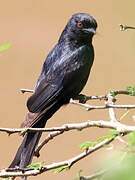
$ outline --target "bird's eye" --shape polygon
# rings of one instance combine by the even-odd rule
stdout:
[[[79,22],[77,25],[80,29],[81,28],[83,27],[82,23]]]

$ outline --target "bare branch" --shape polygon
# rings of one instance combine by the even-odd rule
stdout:
[[[21,132],[50,132],[43,142],[40,143],[35,151],[35,156],[39,156],[39,152],[43,146],[55,137],[67,131],[74,130],[83,130],[83,129],[92,127],[105,128],[113,129],[117,131],[118,131],[118,135],[116,135],[118,140],[127,145],[123,139],[120,137],[126,135],[127,133],[135,131],[135,126],[131,126],[125,125],[119,122],[117,119],[114,108],[115,109],[134,109],[135,105],[115,105],[115,100],[116,102],[115,96],[119,94],[130,95],[128,91],[119,90],[115,90],[105,95],[97,96],[90,96],[80,95],[75,99],[80,101],[78,102],[71,99],[69,103],[76,105],[86,108],[88,110],[105,109],[109,109],[109,111],[110,121],[102,121],[104,120],[96,121],[89,121],[81,123],[70,124],[66,124],[60,127],[48,128],[36,128],[18,129],[0,128],[1,133],[2,132],[6,132],[10,134]],[[70,159],[65,161],[59,162],[44,166],[41,169],[37,170],[31,168],[23,169],[15,168],[11,169],[7,169],[0,171],[0,177],[7,177],[28,176],[34,176],[42,173],[49,170],[57,168],[62,166],[69,167],[69,168],[82,159],[101,148],[106,144],[108,144],[112,142],[115,138],[112,137],[111,139],[106,139],[92,147],[87,148],[86,151],[85,151],[78,155]],[[88,104],[83,104],[89,100],[97,100],[97,99],[101,100],[101,99],[105,101],[105,105],[101,106],[92,106]],[[106,170],[102,171],[100,174],[95,174],[89,177],[80,177],[84,179],[80,179],[82,180],[89,179],[93,179],[97,177],[106,172]],[[33,90],[25,89],[21,89],[22,94],[23,93],[28,92],[33,93],[34,91]]]
[[[74,99],[79,100],[80,98],[81,97],[86,99],[86,101],[91,100],[98,100],[96,99],[103,100],[101,99],[106,100],[107,100],[107,95],[92,96],[88,96],[81,94],[80,94]],[[112,94],[113,92],[115,96],[121,94],[125,95],[129,95],[129,91],[125,90],[112,90]],[[31,93],[35,92],[34,91],[34,90],[22,88],[23,89],[20,89],[22,93],[28,92]]]
[[[98,109],[116,108],[121,109],[134,109],[135,107],[135,105],[115,105],[114,102],[112,102],[109,100],[107,104],[103,106],[90,106],[90,105],[77,102],[72,99],[71,98],[70,103],[73,104],[78,105],[83,107],[87,109],[89,112],[89,110]],[[98,100],[96,99],[102,100],[100,99],[108,100],[108,97],[111,97],[113,101],[115,99],[110,93],[106,95],[96,96],[86,96],[81,94],[76,98],[78,101],[79,97],[79,96],[83,96],[85,102],[89,100],[96,100],[94,99]],[[119,94],[129,95],[129,92],[125,90],[113,90],[112,92],[115,96]],[[22,94],[23,93],[28,92],[33,93],[34,91],[35,90],[25,89],[21,89]]]
[[[60,127],[56,128],[58,127],[55,127],[51,128],[17,128],[19,129],[15,128],[0,128],[0,132],[5,132],[9,134],[10,135],[16,133],[20,133],[23,132],[21,133],[32,132],[46,132],[57,131],[61,131],[65,130],[65,127]]]
[[[86,110],[90,111],[88,110],[105,109],[111,108],[122,109],[135,109],[135,105],[118,105],[108,104],[101,106],[92,106],[87,104],[83,104],[75,101],[71,99],[70,102],[71,104],[78,105],[82,107],[86,108]]]
[[[135,29],[135,27],[133,26],[129,26],[121,24],[120,25],[120,30],[123,31],[127,30],[128,29]]]
[[[81,175],[80,180],[92,180],[104,175],[107,171],[108,173],[108,169],[104,169],[106,170],[103,170],[99,172],[93,174],[89,176],[82,176]],[[110,171],[110,168],[109,169]]]
[[[65,131],[74,130],[72,129],[81,130],[85,128],[92,127],[113,128],[113,125],[106,121],[102,121],[102,120],[100,121],[89,121],[81,123],[66,124],[60,127],[46,128],[31,128],[21,129],[23,128],[19,129],[5,128],[0,128],[0,129],[1,132],[5,132],[9,134],[18,133],[23,131],[28,132],[44,132],[57,131],[55,132],[57,136],[59,133],[57,132],[61,132],[63,133]],[[50,137],[51,139],[53,136],[53,134],[51,134]]]
[[[103,120],[97,121],[90,121],[89,119],[89,121],[81,123],[70,124],[66,124],[60,127],[48,128],[30,128],[26,129],[26,131],[39,132],[47,132],[54,131],[56,132],[51,132],[45,139],[42,143],[39,144],[35,152],[35,155],[38,156],[39,156],[39,152],[43,146],[55,137],[65,132],[65,131],[76,130],[82,130],[86,128],[93,127],[106,128],[113,129],[117,130],[120,134],[127,134],[127,133],[135,131],[135,126],[131,126],[125,125],[116,121],[117,122],[109,121],[101,121]],[[0,131],[9,133],[9,134],[21,132],[25,129],[14,129],[4,128],[0,128]]]
[[[87,148],[86,151],[85,151],[78,155],[68,160],[56,163],[55,163],[48,165],[42,167],[41,169],[37,170],[30,168],[29,170],[28,168],[26,169],[12,168],[14,169],[5,169],[0,171],[0,177],[5,178],[10,177],[27,176],[34,176],[42,173],[49,170],[55,169],[62,166],[69,167],[69,168],[82,159],[86,157],[92,153],[103,147],[105,147],[103,146],[110,143],[115,139],[113,138],[111,139],[106,139],[103,141],[99,143],[93,147]]]
[[[22,93],[29,92],[29,93],[33,93],[35,91],[33,90],[27,89],[21,88],[23,89],[20,89]]]
[[[114,108],[109,108],[109,112],[110,120],[113,122],[117,122],[117,119],[115,113]],[[117,100],[114,98],[115,97],[110,94],[107,95],[108,100],[106,104],[107,106],[114,105],[114,102]]]
[[[55,137],[59,135],[64,133],[65,131],[74,130],[74,129],[78,130],[82,130],[86,128],[92,127],[105,128],[113,129],[119,132],[119,134],[127,134],[131,132],[135,131],[135,126],[131,126],[125,125],[121,123],[120,124],[117,120],[116,122],[111,121],[107,122],[109,121],[101,121],[103,120],[97,121],[90,121],[90,120],[87,122],[72,124],[66,124],[62,126],[64,127],[65,125],[66,129],[62,131],[51,132],[49,135],[48,133],[48,135],[38,146],[35,151],[35,156],[39,157],[39,152],[44,145],[46,144]],[[124,143],[124,140],[120,137],[118,135],[118,140],[119,140]]]

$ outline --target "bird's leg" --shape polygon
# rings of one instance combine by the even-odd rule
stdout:
[[[77,100],[79,100],[79,103],[85,104],[87,100],[87,96],[83,95],[84,94],[80,94],[78,95],[74,98],[72,99]]]

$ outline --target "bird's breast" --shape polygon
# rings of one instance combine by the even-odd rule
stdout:
[[[67,64],[66,73],[64,80],[64,84],[66,89],[68,89],[68,91],[72,97],[73,97],[79,94],[85,85],[88,79],[93,62],[94,57],[94,53],[93,48],[85,47],[81,47],[83,48],[78,49],[78,51],[74,57],[72,57],[72,62],[71,60],[69,64]],[[66,87],[67,84],[71,86]],[[69,82],[71,83],[66,83]]]

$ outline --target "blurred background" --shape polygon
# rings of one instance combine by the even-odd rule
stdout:
[[[23,88],[33,89],[41,69],[43,63],[48,53],[57,42],[60,35],[70,17],[75,13],[80,12],[90,13],[97,20],[98,24],[97,34],[94,38],[93,44],[95,49],[95,61],[87,84],[83,91],[84,94],[91,95],[101,95],[106,93],[111,89],[125,89],[127,86],[135,84],[134,72],[135,66],[135,30],[120,31],[119,24],[135,25],[135,13],[134,9],[135,5],[135,1],[111,0],[94,1],[90,0],[73,0],[64,1],[60,0],[56,1],[50,0],[29,0],[17,1],[19,0],[5,1],[1,0],[0,7],[0,46],[9,43],[14,45],[7,50],[0,53],[0,116],[0,127],[18,128],[27,111],[26,102],[30,94],[21,94],[20,89]],[[76,131],[67,132],[57,137],[51,141],[42,149],[40,159],[34,158],[34,163],[43,160],[46,164],[66,160],[82,152],[77,146],[86,141],[95,141],[99,137],[107,134],[109,130],[94,128],[90,128],[80,132]],[[84,109],[73,105],[67,105],[59,110],[48,122],[46,127],[60,126],[66,123],[76,123],[91,120],[109,120],[108,111],[106,110],[92,111],[88,112]],[[72,167],[70,171],[64,171],[55,175],[50,171],[36,177],[31,177],[28,179],[52,179],[67,180],[75,178],[79,169],[83,169],[83,175],[88,175],[95,171],[99,166],[99,161],[103,161],[103,158],[112,152],[102,149],[77,163]],[[0,139],[1,145],[0,152],[0,169],[8,167],[14,156],[18,147],[22,141],[22,137],[20,137],[16,134],[9,136],[4,133],[0,133]],[[119,102],[125,104],[134,104],[134,98],[127,97],[123,96]],[[125,123],[132,123],[131,119],[131,115],[135,113],[133,109],[123,122]],[[116,115],[120,116],[126,111],[119,111]],[[89,104],[101,104],[102,102],[91,102]],[[48,134],[43,133],[42,139]]]

